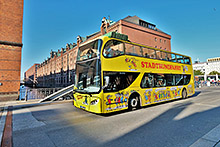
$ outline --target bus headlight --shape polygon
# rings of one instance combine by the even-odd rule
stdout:
[[[91,105],[96,105],[99,101],[99,99],[96,99],[91,101]]]

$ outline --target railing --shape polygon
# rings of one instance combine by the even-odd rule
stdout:
[[[29,100],[38,99],[42,99],[60,90],[61,89],[63,88],[34,88],[24,87],[20,89],[19,100],[27,100],[25,101]],[[68,98],[64,96],[63,99],[68,99]],[[70,96],[69,98],[71,98]]]
[[[220,82],[215,82],[201,81],[203,82],[199,81],[195,81],[194,84],[195,88],[207,87],[214,86],[220,86]]]
[[[40,100],[39,103],[47,101],[54,101],[58,99],[63,97],[64,100],[66,95],[67,96],[71,98],[73,98],[73,92],[74,84],[73,84],[68,86],[64,88],[63,88],[58,91],[53,93],[54,94],[49,95],[43,99]]]

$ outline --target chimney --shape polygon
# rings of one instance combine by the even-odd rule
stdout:
[[[66,46],[66,50],[67,52],[70,48],[70,46],[67,42]]]
[[[103,35],[107,33],[108,33],[108,28],[110,24],[109,23],[105,17],[103,17],[101,27],[101,35]]]
[[[77,38],[77,48],[79,48],[79,45],[82,41],[82,39],[80,35],[78,35]]]

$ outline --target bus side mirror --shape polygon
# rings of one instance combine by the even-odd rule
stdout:
[[[104,79],[104,86],[101,88],[103,89],[107,87],[109,83],[109,76],[105,76]]]
[[[76,91],[74,91],[78,88],[75,86],[73,86],[73,93],[74,95]]]

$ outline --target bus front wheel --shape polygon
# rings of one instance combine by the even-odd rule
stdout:
[[[187,92],[185,88],[182,90],[182,98],[185,99],[187,98]]]
[[[139,108],[139,100],[137,96],[135,97],[131,97],[129,100],[129,104],[128,109],[130,110],[134,110]]]

